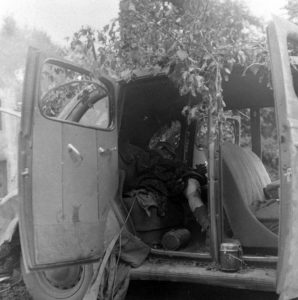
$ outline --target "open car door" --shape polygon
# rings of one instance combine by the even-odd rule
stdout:
[[[268,28],[268,37],[271,60],[272,75],[277,119],[277,125],[279,133],[280,167],[281,190],[280,195],[281,204],[280,221],[279,248],[279,257],[277,275],[277,292],[281,294],[280,299],[292,299],[298,297],[298,210],[298,107],[297,86],[295,73],[297,72],[290,63],[296,60],[292,55],[298,54],[298,27],[290,23],[277,18],[274,18]]]
[[[38,269],[94,261],[100,258],[104,251],[104,235],[109,206],[117,192],[117,172],[118,164],[116,119],[115,108],[115,89],[110,81],[95,79],[89,71],[62,60],[51,58],[34,49],[30,49],[27,60],[24,87],[19,151],[19,192],[21,197],[20,226],[22,248],[24,260],[29,269]]]

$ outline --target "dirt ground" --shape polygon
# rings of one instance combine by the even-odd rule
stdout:
[[[181,300],[179,299],[188,300],[194,300],[198,299],[203,300],[240,300],[277,300],[278,296],[274,293],[268,292],[261,292],[246,290],[242,290],[220,287],[185,283],[169,282],[145,281],[131,281],[129,287],[125,300]],[[15,271],[11,279],[0,283],[0,300],[33,300],[27,291],[24,283],[19,272]]]
[[[135,281],[130,283],[129,289],[125,300],[140,300],[138,299],[147,300],[195,300],[240,300],[277,300],[278,298],[277,294],[270,292],[263,292],[226,288],[220,287],[186,283],[166,282],[140,281]]]
[[[278,296],[274,293],[249,291],[247,290],[240,290],[210,286],[206,286],[190,284],[143,281],[136,282],[131,282],[127,295],[126,300],[137,300],[141,299],[146,300],[181,300],[179,299],[188,300],[193,300],[197,299],[204,300],[234,300],[238,299],[247,300],[277,300]],[[17,299],[24,300],[32,300],[32,299],[26,290],[26,288],[22,280],[16,281],[18,282],[4,283],[0,284],[0,300],[13,300]]]
[[[28,300],[32,300],[32,299],[27,291],[25,286],[22,280],[19,279],[18,281],[14,282],[13,281],[0,284],[0,300],[13,300],[17,299]]]

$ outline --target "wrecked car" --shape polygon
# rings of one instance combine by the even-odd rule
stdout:
[[[271,57],[273,90],[251,73],[241,77],[242,70],[235,68],[229,81],[224,83],[225,112],[233,111],[232,125],[233,139],[223,142],[222,133],[216,141],[209,139],[210,131],[207,127],[205,143],[198,139],[203,120],[198,119],[189,123],[181,112],[189,102],[188,96],[180,96],[178,89],[168,77],[162,74],[155,76],[141,76],[129,82],[114,82],[107,78],[95,78],[91,72],[69,62],[49,56],[35,49],[30,49],[26,67],[19,148],[19,227],[22,255],[22,270],[25,283],[34,299],[82,299],[101,271],[101,266],[124,230],[147,246],[139,248],[145,254],[129,272],[130,280],[156,280],[188,282],[266,291],[277,291],[283,300],[298,297],[297,276],[297,198],[297,127],[298,105],[293,72],[289,64],[288,44],[297,41],[298,27],[275,18],[268,28],[268,39]],[[119,140],[128,139],[131,144],[146,151],[155,143],[164,142],[171,143],[179,160],[194,170],[197,165],[205,164],[207,169],[207,183],[200,189],[205,193],[210,219],[208,234],[190,217],[185,214],[181,223],[169,207],[166,222],[154,203],[143,208],[138,201],[131,202],[126,196],[129,171],[122,167],[123,160],[131,158],[120,153]],[[272,183],[269,175],[261,160],[260,111],[265,108],[275,109],[279,154],[279,183]],[[184,225],[189,233],[187,240],[173,249],[166,249],[161,242],[163,235]],[[235,112],[247,114],[251,133],[251,148],[241,146],[240,120]],[[270,196],[271,189],[279,192]]]

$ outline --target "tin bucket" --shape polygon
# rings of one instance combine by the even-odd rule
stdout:
[[[220,244],[220,260],[221,270],[227,272],[236,272],[241,268],[242,260],[242,248],[240,242],[236,240],[231,241]]]

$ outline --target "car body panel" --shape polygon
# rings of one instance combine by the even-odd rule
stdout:
[[[290,23],[275,17],[273,21],[268,28],[268,39],[270,50],[272,74],[279,139],[280,161],[281,199],[279,252],[279,256],[277,276],[277,292],[281,294],[281,299],[290,299],[298,297],[298,273],[297,269],[298,261],[298,196],[298,147],[298,99],[294,87],[288,51],[288,39],[298,41],[298,27]]]
[[[31,49],[29,53],[24,88],[24,102],[22,114],[20,141],[20,190],[21,202],[20,223],[23,254],[30,269],[98,260],[104,254],[104,233],[111,201],[116,197],[118,180],[117,172],[118,164],[117,141],[117,127],[113,126],[110,130],[102,130],[59,121],[44,117],[39,108],[39,85],[41,68],[47,56],[38,51]],[[103,156],[97,149],[115,149]],[[111,101],[115,102],[115,97],[111,97]],[[89,72],[80,69],[79,72]],[[110,91],[113,96],[114,91]],[[69,63],[69,67],[73,66]]]

